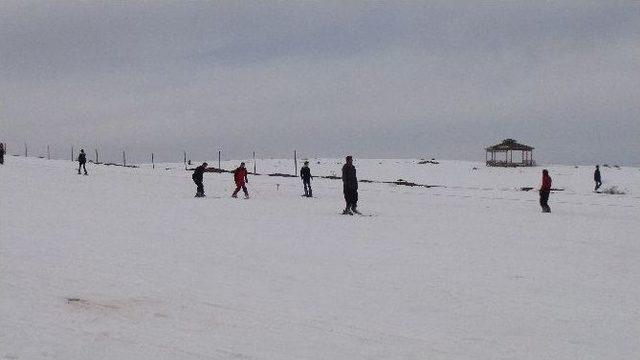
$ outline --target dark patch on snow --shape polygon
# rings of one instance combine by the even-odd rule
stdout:
[[[96,165],[113,166],[119,167],[134,168],[138,168],[138,166],[136,165],[126,165],[114,163],[95,163]]]
[[[268,174],[268,176],[275,177],[297,177],[296,175],[280,173],[271,173],[273,174]]]
[[[533,187],[521,187],[520,190],[523,191],[530,191],[536,189]],[[549,190],[554,191],[564,191],[564,188],[552,188]],[[490,189],[482,189],[485,190],[492,190]],[[507,190],[509,189],[505,189],[503,190]]]
[[[420,159],[422,160],[417,163],[418,164],[439,164],[439,162],[434,159],[428,160]]]

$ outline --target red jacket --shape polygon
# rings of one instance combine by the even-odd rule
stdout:
[[[552,180],[550,176],[548,175],[544,175],[543,173],[542,181],[541,190],[546,191],[550,191],[551,189]]]
[[[236,184],[239,185],[244,185],[246,181],[247,183],[248,181],[247,176],[247,172],[246,168],[238,167],[238,168],[234,170],[234,179]]]

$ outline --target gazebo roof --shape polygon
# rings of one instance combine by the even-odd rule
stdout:
[[[500,143],[486,148],[487,151],[507,151],[511,150],[520,151],[530,151],[534,149],[534,147],[518,143],[515,139],[505,139]]]

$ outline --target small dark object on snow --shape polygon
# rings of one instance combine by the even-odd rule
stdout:
[[[273,174],[268,174],[268,176],[277,177],[297,177],[296,175],[280,173],[271,173]]]
[[[439,164],[439,162],[434,159],[430,160],[423,160],[418,162],[418,164]]]
[[[535,189],[532,187],[521,187],[520,190],[523,191],[529,191]],[[564,189],[562,188],[551,188],[550,191],[556,192],[560,191],[564,191]]]

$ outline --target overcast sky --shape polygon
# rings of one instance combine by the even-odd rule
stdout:
[[[286,157],[295,149],[304,157],[335,157],[349,153],[359,157],[434,157],[442,159],[484,160],[484,148],[508,137],[536,147],[534,154],[539,162],[579,164],[599,163],[640,165],[640,1],[595,1],[408,1],[373,2],[229,1],[206,2],[116,1],[0,1],[0,139],[8,143],[11,153],[21,152],[26,141],[34,155],[43,154],[50,143],[54,156],[68,156],[70,146],[98,149],[111,158],[125,148],[134,161],[143,161],[152,150],[160,160],[179,160],[183,148],[194,159],[214,159],[220,147],[229,158],[247,158],[253,150],[263,157]]]

